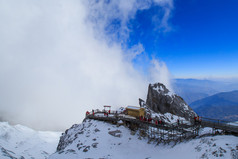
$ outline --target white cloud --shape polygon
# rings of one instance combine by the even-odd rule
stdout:
[[[164,84],[169,90],[173,92],[172,85],[171,86],[171,81],[172,77],[165,63],[161,61],[158,60],[158,59],[154,59],[151,61],[152,67],[150,69],[150,77],[151,75],[150,79],[151,83],[154,83],[159,82]]]
[[[108,38],[114,42],[120,43],[124,43],[128,38],[129,34],[131,31],[128,26],[130,20],[135,18],[137,11],[145,10],[150,8],[152,6],[160,6],[162,11],[157,13],[159,15],[154,15],[156,20],[154,20],[155,28],[158,32],[160,30],[164,31],[168,31],[171,29],[168,23],[171,11],[173,8],[173,0],[131,0],[127,1],[123,0],[117,0],[105,1],[92,0],[85,3],[89,7],[88,13],[89,21],[93,22],[94,30],[97,31],[97,37],[102,38]],[[114,25],[111,25],[112,20],[114,23]],[[147,17],[150,18],[152,17]]]
[[[130,60],[127,60],[120,43],[116,42],[109,43],[109,39],[104,35],[103,30],[108,24],[112,16],[122,19],[122,26],[119,30],[123,40],[127,38],[128,30],[126,24],[128,20],[133,17],[138,9],[148,8],[149,6],[143,5],[135,7],[136,1],[113,1],[111,5],[116,5],[118,9],[107,7],[100,1],[100,7],[94,8],[94,1],[82,1],[72,0],[68,1],[58,0],[47,0],[35,1],[28,0],[18,1],[11,0],[7,1],[0,1],[0,19],[1,23],[0,28],[0,110],[2,117],[9,121],[23,124],[40,129],[58,129],[67,128],[73,124],[81,122],[84,117],[86,111],[97,108],[101,108],[104,104],[116,106],[124,106],[128,104],[138,105],[138,97],[145,98],[148,81],[138,71],[134,69]],[[139,43],[134,52],[133,57],[143,51],[143,47]],[[91,9],[88,3],[91,3]],[[94,17],[96,21],[91,20]],[[87,17],[91,17],[89,21]]]

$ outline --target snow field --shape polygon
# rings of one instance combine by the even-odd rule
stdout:
[[[70,159],[87,158],[109,158],[118,159],[123,158],[127,159],[134,158],[142,159],[149,158],[159,158],[168,159],[181,158],[185,159],[198,158],[215,158],[219,157],[224,158],[233,158],[237,159],[238,153],[238,138],[234,136],[222,136],[206,137],[198,138],[191,140],[175,144],[174,142],[167,144],[160,143],[158,146],[156,142],[151,141],[150,143],[148,137],[141,137],[138,132],[133,132],[129,129],[123,126],[118,127],[115,125],[99,121],[91,120],[86,120],[86,122],[82,124],[76,126],[68,131],[69,138],[67,138],[65,142],[68,140],[73,141],[68,143],[68,146],[61,151],[57,152],[50,156],[50,159],[62,159],[66,158]]]
[[[27,159],[32,157],[37,159],[41,159],[48,158],[48,156],[56,151],[56,147],[58,143],[61,133],[59,132],[36,131],[27,127],[20,125],[11,126],[6,122],[0,122],[0,147],[1,145],[0,154],[0,158],[3,159],[7,159],[11,158],[9,156],[17,158],[23,157]]]

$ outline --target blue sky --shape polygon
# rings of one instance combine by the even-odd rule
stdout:
[[[159,22],[154,19],[161,19],[163,9],[159,6],[153,6],[148,9],[137,11],[135,18],[130,21],[129,26],[131,30],[127,44],[129,47],[139,42],[144,46],[145,52],[138,56],[134,61],[135,66],[143,66],[144,70],[148,68],[148,63],[139,59],[147,57],[150,59],[155,58],[165,62],[171,73],[175,77],[184,77],[189,78],[194,77],[199,78],[234,77],[238,77],[238,8],[237,10],[238,1],[232,0],[227,1],[223,0],[174,0],[173,8],[168,21],[168,29],[156,27]]]

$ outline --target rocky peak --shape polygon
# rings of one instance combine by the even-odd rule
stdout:
[[[196,114],[186,103],[181,97],[173,93],[166,88],[166,86],[161,83],[157,83],[153,84],[150,84],[148,88],[148,92],[147,96],[146,105],[151,109],[156,112],[164,114],[166,113],[170,113],[178,116],[183,117],[188,120],[191,120]]]
[[[165,85],[161,83],[157,83],[153,84],[150,84],[149,87],[150,87],[158,92],[162,94],[168,94],[172,95],[172,92],[169,91],[169,89],[167,89]]]

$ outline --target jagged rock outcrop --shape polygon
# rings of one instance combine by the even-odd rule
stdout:
[[[84,133],[83,128],[84,130],[84,124],[83,127],[80,129],[76,129],[79,127],[78,124],[74,124],[73,126],[72,124],[72,127],[66,130],[65,133],[64,132],[60,138],[60,140],[57,147],[57,151],[61,151],[65,149],[68,145],[72,144],[72,142],[76,139],[78,134],[82,134]],[[77,130],[77,132],[74,137],[72,137],[72,133],[76,130]]]
[[[163,113],[161,114],[169,113],[182,117],[183,117],[188,120],[189,120],[193,119],[196,114],[186,103],[181,97],[169,91],[163,84],[159,83],[154,83],[156,84],[150,84],[148,88],[148,92],[147,96],[146,105],[151,109],[156,112]]]
[[[175,122],[177,122],[177,119],[179,119],[178,116],[174,115],[170,113],[162,114],[163,113],[153,111],[152,109],[147,106],[145,101],[139,98],[139,104],[141,108],[144,108],[146,113],[147,117],[151,117],[158,120],[159,121],[160,119],[163,123],[172,124]]]

